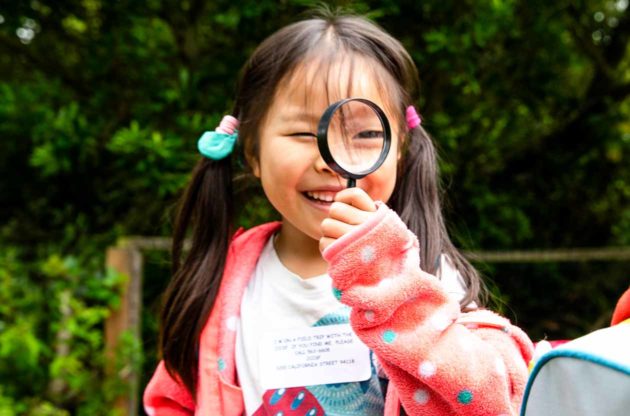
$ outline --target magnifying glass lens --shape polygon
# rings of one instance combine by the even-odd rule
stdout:
[[[348,101],[336,109],[331,118],[328,128],[328,147],[333,158],[342,169],[349,172],[363,172],[369,170],[378,162],[385,145],[385,129],[380,117],[372,107],[360,101]]]

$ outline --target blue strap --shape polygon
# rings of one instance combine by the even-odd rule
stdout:
[[[201,154],[206,157],[215,160],[220,160],[231,154],[235,145],[238,135],[238,131],[233,134],[228,134],[215,131],[206,131],[200,138],[198,141],[198,149]]]

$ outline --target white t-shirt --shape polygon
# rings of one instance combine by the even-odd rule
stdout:
[[[383,380],[379,379],[376,361],[371,353],[371,377],[366,381],[317,385],[265,391],[262,385],[259,370],[261,362],[260,342],[266,332],[270,332],[348,323],[350,308],[339,302],[333,295],[331,278],[326,274],[303,280],[280,263],[271,238],[262,251],[253,276],[245,290],[241,303],[240,320],[237,326],[235,353],[237,374],[243,393],[247,415],[269,414],[286,416],[294,414],[315,415],[315,407],[323,409],[326,415],[382,415],[384,404]],[[441,278],[447,291],[459,300],[464,296],[463,283],[458,273],[450,267],[443,256],[440,262]]]

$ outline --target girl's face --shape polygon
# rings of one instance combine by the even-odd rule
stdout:
[[[318,121],[325,109],[332,103],[344,98],[353,97],[367,98],[381,107],[389,118],[392,129],[391,149],[386,160],[377,171],[358,181],[356,185],[368,193],[372,199],[387,202],[394,190],[400,137],[398,126],[401,115],[391,113],[392,104],[380,93],[369,62],[354,58],[354,68],[347,64],[334,64],[328,68],[328,80],[325,81],[317,65],[308,65],[295,71],[294,75],[281,82],[260,129],[258,157],[251,162],[254,173],[261,181],[266,196],[282,217],[283,227],[290,227],[316,241],[321,237],[320,224],[326,216],[336,193],[346,187],[346,180],[331,170],[323,160],[318,150],[316,134]]]

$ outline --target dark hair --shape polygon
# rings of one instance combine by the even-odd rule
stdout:
[[[233,221],[232,162],[228,159],[217,161],[202,159],[198,163],[182,200],[177,217],[173,240],[173,278],[166,292],[162,316],[161,349],[168,373],[180,379],[193,395],[196,391],[199,337],[213,306],[222,277]],[[405,108],[419,99],[419,81],[416,67],[403,46],[375,24],[363,18],[325,12],[322,16],[292,24],[271,35],[257,48],[243,68],[232,114],[240,120],[239,141],[246,159],[256,158],[258,153],[258,132],[280,82],[290,76],[300,64],[311,58],[320,58],[319,63],[332,62],[340,52],[375,62],[377,71],[386,75],[387,91],[399,115],[400,131],[408,131],[404,120]],[[419,238],[421,266],[428,273],[435,273],[439,256],[444,254],[464,278],[468,290],[462,306],[479,299],[480,280],[475,270],[455,248],[448,237],[441,210],[436,151],[429,136],[421,126],[409,131],[400,161],[397,183],[389,204]],[[189,228],[192,232],[192,245],[182,264],[183,243]]]

